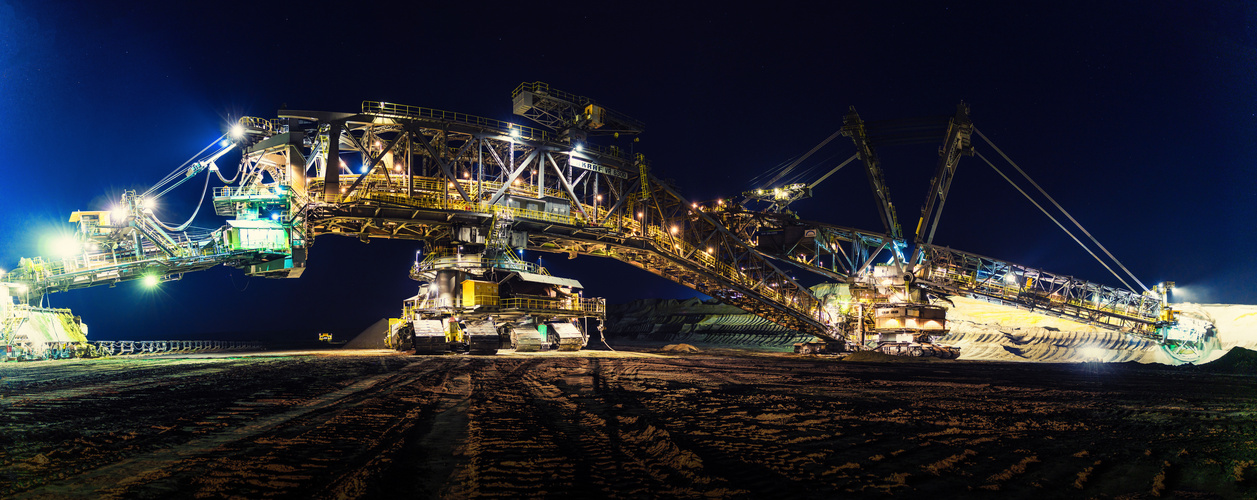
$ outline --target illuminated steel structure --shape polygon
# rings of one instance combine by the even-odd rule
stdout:
[[[946,123],[938,169],[913,237],[911,257],[885,186],[869,129],[852,109],[838,133],[852,139],[858,152],[835,170],[857,158],[864,163],[884,227],[882,234],[800,219],[786,209],[789,202],[808,195],[814,184],[779,191],[768,210],[758,210],[730,200],[702,203],[689,200],[651,174],[651,165],[641,154],[586,142],[593,135],[631,136],[643,130],[640,123],[588,100],[539,83],[523,84],[513,92],[514,111],[544,126],[537,128],[466,114],[369,100],[355,113],[282,110],[276,119],[241,118],[224,149],[240,147],[244,155],[235,177],[226,180],[212,163],[223,150],[193,162],[182,178],[170,177],[161,186],[182,182],[208,168],[229,186],[214,189],[215,213],[236,218],[220,229],[199,234],[150,223],[142,195],[124,196],[118,221],[102,212],[79,212],[82,238],[98,248],[42,269],[24,265],[8,277],[36,294],[152,276],[168,279],[222,262],[262,277],[298,277],[310,245],[320,235],[419,240],[440,247],[476,242],[476,236],[506,230],[511,248],[614,258],[687,286],[794,330],[810,333],[833,344],[846,344],[862,323],[835,311],[782,268],[792,266],[851,283],[870,275],[877,262],[890,262],[905,286],[928,294],[977,296],[1172,344],[1183,358],[1192,358],[1212,335],[1212,326],[1176,318],[1160,294],[1130,292],[930,244],[959,159],[972,153],[967,106]],[[493,227],[499,214],[511,222],[507,228]]]

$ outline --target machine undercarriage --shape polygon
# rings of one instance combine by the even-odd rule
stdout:
[[[418,294],[404,301],[401,318],[390,319],[387,343],[390,347],[422,354],[450,352],[469,352],[475,354],[493,354],[503,347],[523,352],[546,350],[578,351],[588,344],[590,319],[600,330],[605,319],[605,299],[582,296],[583,285],[575,279],[553,276],[544,267],[522,260],[516,252],[522,253],[526,235],[514,230],[509,211],[500,211],[484,226],[461,226],[450,232],[456,239],[429,242],[423,259],[415,262],[410,272],[410,278],[421,283]]]

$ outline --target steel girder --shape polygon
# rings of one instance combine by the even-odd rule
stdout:
[[[1026,308],[1045,314],[1062,317],[1108,329],[1157,338],[1157,324],[1162,308],[1161,301],[1149,295],[1112,287],[973,254],[935,246],[926,246],[924,252],[924,261],[918,268],[919,283],[949,294],[968,295]]]
[[[289,131],[299,129],[311,140],[301,143],[305,172],[315,174],[305,188],[304,204],[291,210],[307,241],[321,234],[340,234],[363,238],[396,238],[434,241],[453,239],[452,227],[487,225],[495,209],[511,208],[516,231],[527,232],[530,249],[617,258],[792,328],[836,340],[840,339],[815,296],[719,220],[680,196],[673,188],[649,175],[644,158],[614,149],[569,144],[548,132],[484,118],[395,104],[367,102],[358,116],[337,115],[342,132],[335,149],[360,153],[363,170],[356,174],[339,172],[340,193],[326,194],[325,188],[338,164],[327,159],[329,136],[319,134],[332,129],[316,119],[331,113],[289,112]],[[272,174],[287,171],[280,156],[268,156]]]

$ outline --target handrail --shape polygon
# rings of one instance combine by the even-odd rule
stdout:
[[[241,116],[237,123],[244,127],[261,130],[272,134],[277,132],[281,129],[281,125],[279,119],[267,119],[258,117],[246,116]]]
[[[566,146],[573,146],[563,142],[560,137],[554,136],[545,130],[495,119],[462,113],[394,103],[375,101],[363,101],[361,105],[361,113],[391,118],[425,119],[466,124],[476,126],[499,133],[504,136],[515,138],[511,131],[517,131],[518,139]],[[581,144],[584,153],[630,161],[631,157],[628,151],[591,144]],[[644,163],[649,164],[645,159],[638,159]]]

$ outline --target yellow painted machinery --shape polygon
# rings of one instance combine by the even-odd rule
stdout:
[[[591,319],[600,328],[605,315],[605,301],[600,298],[584,298],[581,293],[582,285],[577,280],[550,275],[542,266],[522,261],[512,249],[473,239],[438,248],[414,263],[410,277],[420,282],[419,294],[403,301],[402,317],[391,321],[388,344],[394,348],[422,353],[467,352],[489,355],[504,347],[523,352],[553,349],[575,351],[587,345],[589,336],[585,326]]]

